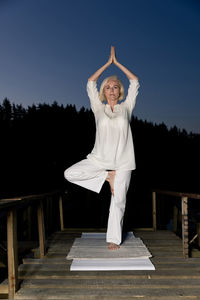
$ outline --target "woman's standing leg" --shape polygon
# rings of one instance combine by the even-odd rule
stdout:
[[[131,176],[131,171],[116,171],[114,182],[114,195],[111,196],[111,200],[109,216],[108,220],[107,235],[106,239],[108,243],[118,245],[120,245],[122,240],[122,232],[123,220],[126,203],[126,195],[129,187]],[[119,247],[114,247],[113,249],[117,248]]]

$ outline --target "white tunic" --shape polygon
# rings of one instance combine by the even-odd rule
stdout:
[[[139,84],[138,80],[132,79],[130,83],[127,96],[124,102],[121,103],[114,106],[113,112],[109,104],[104,104],[100,101],[96,83],[96,81],[88,81],[87,88],[88,95],[90,99],[91,107],[95,117],[96,127],[96,135],[94,148],[90,154],[88,154],[87,158],[97,164],[104,169],[109,170],[134,170],[136,167],[134,149],[130,124],[132,114],[136,101],[136,97],[138,93]]]

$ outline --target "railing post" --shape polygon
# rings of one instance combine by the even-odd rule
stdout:
[[[63,210],[63,201],[62,196],[59,196],[59,207],[60,219],[60,223],[61,231],[64,230],[64,225]]]
[[[39,200],[37,211],[38,221],[38,226],[39,240],[40,256],[40,258],[43,258],[45,255],[45,230],[44,221],[43,204],[43,199]]]
[[[157,228],[156,215],[156,192],[152,192],[152,211],[153,225],[153,229],[155,232]]]
[[[17,222],[16,209],[13,209],[8,212],[7,219],[7,245],[8,265],[8,293],[9,299],[14,299],[15,292],[17,291],[18,287],[18,259],[17,238]]]
[[[188,258],[189,254],[188,237],[188,197],[183,196],[182,198],[181,196],[182,208],[182,232],[183,250],[183,254],[185,258]]]
[[[200,247],[200,223],[197,223],[197,235],[198,247]]]

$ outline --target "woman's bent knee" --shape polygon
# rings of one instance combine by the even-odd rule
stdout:
[[[69,168],[65,170],[64,173],[64,178],[69,181],[71,181],[72,178],[70,168]]]
[[[80,180],[81,178],[81,174],[80,170],[79,170],[73,166],[70,167],[64,171],[64,175],[65,179],[71,182],[75,181],[76,180]]]

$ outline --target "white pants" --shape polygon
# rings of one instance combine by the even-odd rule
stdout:
[[[120,244],[122,240],[122,232],[123,220],[126,203],[126,196],[128,189],[130,181],[131,175],[131,170],[125,171],[116,170],[116,173],[114,181],[114,195],[111,196],[111,200],[109,214],[106,241],[110,243]],[[99,167],[94,163],[88,159],[85,159],[73,165],[69,168],[64,171],[64,177],[69,181],[73,183],[93,191],[99,193],[108,175],[108,171]]]

